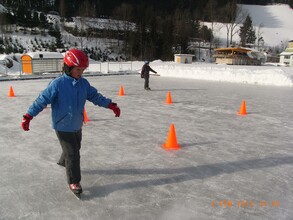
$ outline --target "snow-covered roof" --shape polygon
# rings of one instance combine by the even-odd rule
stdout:
[[[293,48],[286,48],[284,52],[293,52]]]
[[[281,55],[293,55],[293,52],[287,52],[285,51],[280,54]]]
[[[194,56],[196,55],[190,54],[173,54],[176,56]]]
[[[44,59],[49,59],[58,58],[63,59],[63,57],[62,53],[56,52],[28,52],[30,53],[26,53],[25,55],[29,55],[32,59],[40,59],[42,57]]]
[[[246,52],[254,50],[251,48],[238,47],[227,47],[223,48],[217,48],[213,50],[218,51],[237,51]]]
[[[3,54],[5,55],[1,54],[0,55],[0,60],[5,60],[7,56],[8,55]]]
[[[8,11],[1,3],[0,5],[0,12],[1,12],[4,13],[2,12],[7,13]]]

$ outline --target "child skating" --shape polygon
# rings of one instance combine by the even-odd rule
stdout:
[[[89,63],[88,57],[81,50],[75,49],[71,49],[65,53],[64,60],[64,74],[52,81],[45,90],[41,92],[37,98],[28,109],[27,113],[23,116],[22,127],[25,131],[29,130],[30,121],[36,116],[49,104],[51,104],[52,114],[52,126],[56,133],[62,149],[62,153],[58,162],[58,164],[66,168],[67,181],[71,191],[78,196],[82,193],[81,180],[80,157],[80,152],[82,136],[82,127],[84,119],[84,109],[86,101],[87,100],[101,107],[107,108],[113,111],[116,117],[120,117],[120,108],[110,99],[105,97],[94,88],[90,84],[86,79],[82,77],[84,70],[88,67]]]

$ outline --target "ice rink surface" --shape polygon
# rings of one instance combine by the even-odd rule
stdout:
[[[89,82],[103,94],[119,104],[121,111],[121,118],[115,118],[112,111],[95,106],[91,103],[86,103],[86,112],[90,121],[84,125],[81,155],[82,184],[84,191],[81,202],[71,194],[66,183],[65,169],[56,164],[61,153],[61,149],[54,131],[51,127],[51,110],[49,106],[31,121],[30,131],[24,132],[20,126],[23,115],[29,106],[50,81],[50,79],[0,82],[0,175],[0,220],[27,219],[31,220],[66,219],[116,219],[148,219],[185,220],[189,219],[214,220],[240,219],[245,220],[272,220],[293,219],[293,205],[293,88],[222,83],[185,79],[162,77],[151,77],[150,82],[151,91],[144,91],[143,80],[137,75],[119,76],[88,77]],[[181,149],[174,151],[168,151],[161,147],[166,141],[171,123],[175,126],[177,139]],[[236,114],[240,107],[242,100],[246,101],[247,116],[240,116]],[[169,105],[165,103],[168,91],[171,92],[173,103]],[[7,97],[10,85],[13,89],[16,97]],[[117,96],[121,85],[124,89],[125,96]]]

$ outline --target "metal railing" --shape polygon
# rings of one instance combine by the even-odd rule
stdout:
[[[108,62],[107,69],[107,73],[112,72],[123,72],[132,71],[132,62]]]

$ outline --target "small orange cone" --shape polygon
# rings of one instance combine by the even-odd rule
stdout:
[[[175,128],[174,124],[171,124],[168,136],[165,144],[161,145],[167,150],[177,150],[181,148],[178,144],[177,141],[176,135]]]
[[[90,121],[88,118],[85,108],[84,110],[84,114],[83,112],[84,118],[84,123],[86,123]]]
[[[166,102],[166,104],[172,104],[172,100],[171,93],[170,90],[167,95]]]
[[[247,115],[246,108],[246,104],[245,100],[243,100],[239,111],[237,114],[240,115],[244,116]]]
[[[10,86],[9,93],[8,92],[8,97],[15,97],[15,96],[12,86]]]
[[[119,94],[117,95],[122,96],[126,95],[124,94],[124,90],[123,86],[120,86]]]

